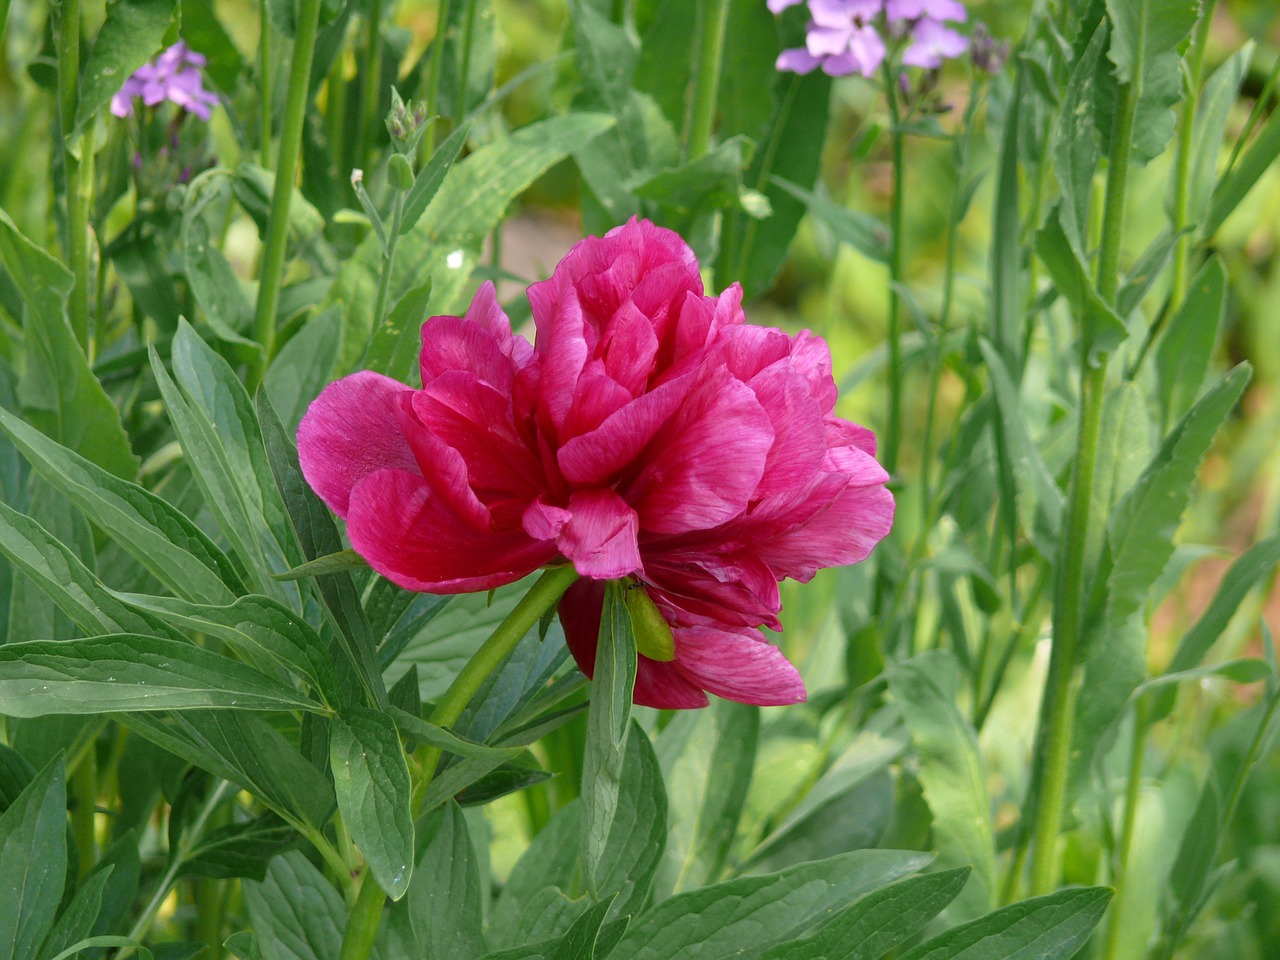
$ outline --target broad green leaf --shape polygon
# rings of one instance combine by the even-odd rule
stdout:
[[[613,905],[613,897],[609,897],[590,907],[573,923],[551,955],[551,960],[595,960],[599,946],[599,957],[607,957],[611,947],[609,943],[601,944],[600,940],[614,934],[618,939],[625,930],[626,920],[622,921],[623,926],[615,933],[602,931],[602,926]]]
[[[214,775],[239,784],[284,818],[320,829],[328,822],[335,804],[333,791],[325,776],[272,726],[259,716],[241,711],[216,710],[163,713],[131,713],[120,718],[124,724],[141,736]]]
[[[96,934],[121,928],[125,921],[126,914],[133,906],[139,887],[141,871],[141,862],[136,831],[130,829],[121,833],[100,857],[86,878],[81,881],[82,887],[90,882],[100,873],[110,874],[102,890],[101,903],[92,932]]]
[[[954,704],[959,679],[953,657],[937,650],[890,666],[887,675],[890,689],[910,730],[919,760],[918,776],[933,818],[933,844],[939,849],[939,864],[944,867],[972,866],[973,873],[951,912],[955,917],[967,919],[988,911],[995,902],[995,851],[984,767],[978,749],[976,733]]]
[[[494,747],[468,740],[457,735],[451,731],[428,722],[415,715],[393,705],[388,711],[403,737],[461,756],[502,762],[512,759],[520,753],[520,749]]]
[[[414,830],[409,773],[399,735],[391,718],[385,714],[360,708],[350,708],[333,717],[330,744],[330,758],[338,805],[351,836],[362,852],[375,880],[393,900],[398,900],[408,890],[413,870],[414,852]]]
[[[968,867],[905,879],[865,895],[840,912],[816,932],[793,942],[782,944],[767,952],[760,960],[877,960],[900,943],[913,936],[956,897],[964,887],[969,874]]]
[[[1117,77],[1121,83],[1132,83],[1136,78],[1145,82],[1155,57],[1174,51],[1195,25],[1199,8],[1196,0],[1107,0],[1106,7],[1113,26],[1112,39],[1107,55],[1115,66]]]
[[[261,346],[245,336],[251,326],[254,310],[252,297],[222,252],[213,242],[214,232],[206,218],[222,219],[225,206],[230,200],[232,170],[212,169],[199,174],[188,186],[184,202],[181,232],[185,277],[209,327],[219,338],[240,350],[244,359],[251,359],[261,351]]]
[[[217,708],[247,710],[318,710],[320,705],[249,666],[188,643],[155,637],[124,634],[73,640],[11,643],[0,648],[0,703],[8,716],[33,717],[54,714],[82,714],[152,710]]]
[[[108,864],[102,869],[96,869],[83,880],[77,888],[73,897],[60,914],[56,923],[44,941],[40,954],[41,960],[48,960],[74,944],[90,936],[101,911],[104,892],[114,870],[114,865]]]
[[[1186,298],[1169,322],[1156,347],[1154,362],[1159,384],[1159,397],[1165,423],[1175,422],[1185,414],[1197,397],[1206,375],[1226,307],[1226,270],[1221,259],[1216,256],[1209,259],[1188,288]]]
[[[242,960],[262,960],[262,955],[256,935],[251,931],[245,930],[233,934],[224,941],[223,946],[230,954]]]
[[[218,638],[249,660],[281,667],[294,675],[307,680],[328,705],[337,705],[343,702],[342,689],[326,647],[310,625],[296,613],[276,600],[258,595],[243,596],[228,606],[200,605],[172,598],[125,594],[118,596],[131,608],[182,630]]]
[[[800,865],[775,874],[740,878],[671,897],[634,919],[622,941],[610,955],[610,960],[672,960],[696,955],[702,960],[751,960],[776,945],[794,939],[846,904],[924,867],[932,858],[927,854],[885,850],[865,850]]]
[[[251,821],[228,824],[208,832],[187,854],[179,867],[178,876],[199,876],[217,878],[249,878],[259,881],[264,880],[270,860],[299,842],[300,838],[296,831],[273,814],[266,814]]]
[[[606,868],[604,858],[620,803],[620,790],[637,662],[637,655],[630,621],[621,592],[624,588],[620,582],[611,581],[606,590],[598,640],[582,778],[582,849],[588,884],[593,893],[600,893]]]
[[[1098,26],[1080,58],[1073,68],[1064,97],[1054,144],[1054,168],[1063,196],[1059,211],[1060,225],[1074,250],[1085,250],[1090,196],[1100,154],[1099,134],[1094,106],[1097,97],[1098,69],[1108,37],[1107,25],[1103,23]]]
[[[18,387],[18,398],[25,412],[42,432],[110,473],[123,478],[133,478],[139,466],[120,421],[119,412],[96,379],[67,319],[66,308],[75,280],[62,264],[22,235],[9,215],[0,209],[0,260],[24,301],[23,325],[26,336],[26,368]]]
[[[400,239],[390,289],[392,298],[398,299],[409,289],[432,279],[433,301],[441,313],[451,310],[468,283],[470,269],[478,259],[483,238],[490,233],[511,201],[537,177],[571,151],[610,128],[616,122],[609,116],[576,113],[535,123],[476,151],[451,169],[433,200],[414,228]],[[376,237],[367,237],[340,269],[329,296],[345,310],[346,321],[340,369],[349,369],[362,353],[373,326],[372,312],[378,280],[381,252]]]
[[[229,602],[244,589],[230,561],[196,525],[166,501],[131,483],[123,481],[68,449],[58,445],[12,415],[0,409],[0,425],[35,470],[157,578],[179,595],[201,603]]]
[[[433,814],[426,828],[430,839],[418,863],[414,883],[409,885],[408,905],[413,926],[425,956],[470,960],[482,956],[486,951],[482,930],[482,918],[484,895],[481,885],[477,857],[463,814],[457,804],[450,802]]]
[[[264,960],[332,960],[340,955],[347,913],[341,896],[301,852],[293,851],[276,858],[270,864],[263,882],[246,880],[242,886],[245,904]]]
[[[1255,544],[1235,560],[1220,582],[1212,600],[1202,615],[1180,641],[1168,668],[1168,673],[1182,673],[1190,670],[1202,661],[1214,643],[1223,632],[1248,592],[1265,580],[1280,562],[1280,533],[1276,533]],[[1172,711],[1177,690],[1171,689],[1158,695],[1151,706],[1152,720],[1164,719]]]
[[[336,309],[331,308],[319,312],[285,343],[273,359],[264,379],[265,389],[288,431],[294,434],[305,410],[332,378],[332,373],[336,365],[341,341],[341,314]]]
[[[344,547],[331,513],[310,488],[302,476],[296,447],[286,433],[265,391],[257,393],[257,411],[270,466],[305,560],[342,551]],[[381,707],[386,705],[386,689],[378,663],[373,640],[354,580],[347,571],[316,577],[315,584],[343,642],[342,647],[372,704]]]
[[[70,548],[55,538],[35,521],[0,502],[0,551],[51,599],[85,634],[133,633],[154,634],[179,639],[163,622],[149,615],[132,610],[109,591]]]
[[[437,147],[428,161],[418,173],[412,186],[405,196],[401,226],[402,235],[413,229],[442,185],[447,174],[452,168],[468,138],[472,125],[469,120],[457,128]]]
[[[1174,535],[1190,495],[1196,473],[1216,433],[1242,395],[1252,371],[1245,363],[1229,372],[1194,405],[1169,434],[1137,482],[1118,503],[1108,522],[1108,543],[1111,555],[1105,621],[1119,625],[1140,609],[1146,593],[1172,555]]]
[[[423,284],[410,289],[405,293],[371,334],[364,355],[359,364],[360,368],[408,379],[411,375],[411,368],[421,344],[420,332],[432,294],[432,281],[429,277]]]
[[[1102,916],[1112,895],[1109,889],[1095,887],[1066,889],[1051,895],[1019,902],[964,924],[928,941],[905,954],[901,960],[1067,960],[1079,951]]]
[[[321,556],[280,573],[273,574],[273,579],[284,581],[298,580],[322,575],[355,570],[367,570],[369,565],[367,561],[353,550],[343,550],[334,553]]]
[[[216,8],[210,6],[206,0],[181,0],[181,34],[192,50],[198,51],[208,59],[203,72],[218,86],[228,93],[233,93],[244,72],[244,59],[217,16]]]
[[[496,901],[490,915],[489,931],[491,945],[502,948],[553,938],[565,930],[588,904],[575,883],[579,875],[580,803],[575,800],[559,810],[534,838],[517,862]]]
[[[735,835],[753,772],[760,727],[760,712],[757,707],[720,700],[707,710],[680,712],[664,730],[657,746],[667,793],[671,798],[665,850],[655,881],[655,899],[660,900],[682,890],[702,886],[719,879]]]
[[[42,943],[53,926],[66,879],[68,854],[67,845],[65,769],[61,757],[57,757],[34,777],[12,804],[0,816],[0,931],[0,960],[36,960]]]
[[[810,212],[831,230],[838,241],[847,244],[870,259],[881,262],[887,261],[891,237],[888,227],[869,214],[845,208],[831,200],[775,176],[771,181],[779,189],[804,203]]]
[[[178,4],[177,0],[119,0],[107,7],[107,14],[82,73],[73,131],[66,131],[68,136],[83,129],[101,107],[111,99],[129,76],[160,50]]]
[[[1118,501],[1135,483],[1151,457],[1153,429],[1148,412],[1148,398],[1136,384],[1123,382],[1105,395],[1085,551],[1085,570],[1091,574],[1102,569],[1101,558],[1105,548],[1107,519]],[[1086,577],[1086,583],[1098,590],[1105,581],[1105,569],[1101,578]]]
[[[1128,331],[1120,317],[1102,299],[1088,272],[1082,250],[1073,244],[1062,222],[1063,207],[1059,205],[1050,211],[1043,226],[1036,235],[1036,251],[1060,292],[1070,305],[1079,325],[1090,357],[1111,352],[1128,337]]]
[[[666,840],[668,802],[658,761],[650,742],[638,724],[634,723],[625,743],[625,754],[619,782],[619,794],[605,844],[601,850],[595,873],[595,898],[601,900],[617,895],[616,912],[620,914],[637,913],[645,901]]]

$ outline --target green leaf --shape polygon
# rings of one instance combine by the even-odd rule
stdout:
[[[307,560],[344,550],[341,538],[329,510],[311,489],[302,476],[296,447],[286,433],[265,392],[260,390],[257,395],[257,408],[269,464],[304,556]],[[373,640],[354,581],[348,571],[318,576],[315,584],[343,642],[342,647],[371,702],[378,706],[386,706],[386,689],[378,663]]]
[[[130,713],[119,719],[133,731],[188,762],[216,776],[237,783],[286,819],[321,829],[328,821],[335,805],[333,791],[324,774],[314,766],[279,732],[258,715],[240,711],[196,711],[169,713]]]
[[[108,947],[121,948],[128,948],[136,952],[141,960],[154,960],[152,952],[140,943],[128,937],[107,935],[86,938],[72,945],[53,957],[53,960],[64,960],[90,949],[99,949]]]
[[[1113,26],[1112,39],[1108,52],[1109,59],[1115,64],[1117,77],[1121,83],[1131,83],[1137,78],[1145,79],[1155,57],[1175,50],[1195,24],[1198,12],[1197,0],[1107,0],[1106,7]]]
[[[962,925],[928,941],[905,954],[901,960],[1046,960],[1068,960],[1081,948],[1102,916],[1112,895],[1109,889],[1095,887],[1071,889],[1014,904]]]
[[[71,901],[63,910],[44,942],[40,952],[41,960],[46,960],[66,950],[69,946],[90,936],[101,911],[104,892],[114,871],[114,865],[108,863],[105,868],[96,869],[80,883]]]
[[[270,860],[299,842],[300,838],[296,831],[273,814],[266,814],[251,821],[228,824],[206,833],[197,845],[189,851],[179,867],[178,876],[197,876],[217,878],[249,878],[259,881],[264,880]]]
[[[1276,533],[1255,544],[1234,561],[1220,582],[1212,600],[1200,617],[1182,638],[1168,667],[1168,673],[1182,673],[1190,670],[1200,663],[1225,629],[1248,592],[1265,580],[1280,562],[1280,533]],[[1177,690],[1171,689],[1158,694],[1152,705],[1151,715],[1153,722],[1162,719],[1172,712]]]
[[[85,634],[133,633],[154,634],[181,639],[159,620],[144,613],[136,612],[112,594],[70,548],[55,538],[34,520],[0,501],[0,552],[47,595]]]
[[[1215,860],[1222,826],[1219,794],[1214,774],[1210,772],[1206,779],[1194,811],[1183,832],[1174,864],[1169,875],[1169,891],[1174,902],[1184,911],[1194,911],[1197,907]]]
[[[871,215],[846,208],[828,199],[775,176],[770,180],[774,185],[806,205],[809,211],[830,229],[838,241],[847,244],[873,261],[887,262],[892,237],[888,227]]]
[[[53,926],[67,874],[67,846],[65,769],[61,757],[57,757],[34,777],[17,798],[0,817],[0,904],[6,905],[0,912],[0,960],[36,960],[42,943]]]
[[[790,943],[782,944],[767,952],[760,960],[877,960],[899,944],[913,936],[956,897],[964,887],[969,875],[968,867],[906,879],[865,895],[840,912],[816,932]]]
[[[1228,217],[1240,204],[1280,154],[1280,111],[1273,111],[1250,146],[1246,149],[1232,168],[1218,183],[1213,192],[1207,219],[1202,228],[1202,236],[1211,237]]]
[[[184,201],[181,231],[185,275],[209,328],[222,340],[237,347],[245,360],[253,360],[261,351],[260,345],[245,336],[253,321],[253,298],[222,252],[213,242],[214,231],[207,218],[223,219],[225,206],[229,203],[233,173],[225,169],[212,169],[199,174],[188,186]]]
[[[259,661],[265,671],[278,666],[309,682],[326,703],[334,705],[343,703],[342,690],[333,664],[322,641],[311,626],[295,612],[273,599],[257,595],[245,595],[226,607],[195,604],[173,598],[123,594],[119,597],[134,610],[173,625],[181,631],[204,634],[221,639],[249,661]]]
[[[1054,167],[1063,197],[1059,212],[1061,226],[1073,249],[1081,251],[1085,250],[1090,194],[1100,155],[1100,142],[1095,105],[1098,94],[1099,66],[1108,35],[1108,28],[1105,21],[1096,28],[1086,48],[1073,68],[1065,93],[1054,142]]]
[[[418,863],[414,883],[409,886],[408,904],[413,927],[425,956],[467,960],[482,956],[486,951],[482,931],[483,890],[481,886],[477,857],[462,811],[457,804],[450,802],[433,814],[426,828],[430,839]]]
[[[1188,288],[1186,298],[1170,321],[1156,348],[1154,362],[1159,384],[1159,397],[1165,423],[1174,422],[1186,413],[1198,395],[1206,375],[1226,307],[1226,270],[1221,258],[1214,256],[1209,259]]]
[[[1023,291],[1022,244],[1018,241],[1022,235],[1019,213],[1019,144],[1028,124],[1022,119],[1025,84],[1024,71],[1019,67],[1016,72],[1014,86],[1007,101],[1001,135],[992,223],[990,262],[991,294],[989,299],[990,337],[1002,358],[1019,372],[1022,366],[1021,334],[1024,297]],[[997,422],[997,444],[1004,442]]]
[[[346,911],[341,896],[301,852],[291,851],[270,862],[264,882],[246,880],[242,886],[245,904],[264,960],[332,960],[340,955],[346,921]]]
[[[409,773],[399,735],[391,718],[385,714],[360,708],[350,708],[333,717],[330,744],[330,757],[339,809],[354,841],[364,855],[373,877],[393,900],[398,900],[408,889],[413,871],[414,851],[414,830]]]
[[[295,434],[298,425],[307,408],[332,378],[332,373],[337,363],[341,340],[341,313],[333,307],[318,313],[287,341],[273,359],[264,379],[265,389],[288,431]]]
[[[1089,275],[1082,250],[1073,244],[1062,222],[1064,206],[1059,205],[1049,212],[1043,227],[1036,234],[1036,250],[1061,294],[1066,298],[1081,326],[1082,336],[1091,359],[1113,350],[1129,336],[1128,331],[1123,321],[1108,304],[1103,301]]]
[[[411,231],[426,210],[440,188],[466,143],[472,125],[471,121],[466,121],[451,133],[434,151],[428,161],[418,173],[412,186],[405,196],[401,225],[401,236]]]
[[[660,900],[680,890],[702,886],[720,879],[742,812],[753,773],[760,728],[760,712],[757,707],[720,700],[707,710],[681,712],[663,731],[658,747],[668,794],[676,800],[670,808],[665,851],[655,879],[655,899]]]
[[[617,895],[616,912],[620,914],[637,913],[645,900],[665,844],[668,804],[658,760],[648,739],[638,724],[633,724],[625,745],[625,754],[619,784],[619,794],[606,839],[595,868],[595,898],[601,900]]]
[[[582,778],[582,849],[589,888],[599,893],[606,866],[603,859],[620,805],[620,788],[637,663],[637,655],[630,621],[621,592],[624,588],[619,581],[610,581],[606,589],[598,640]]]
[[[155,637],[124,634],[63,641],[30,641],[0,646],[0,701],[7,716],[32,717],[56,714],[83,714],[148,710],[218,708],[248,710],[318,710],[320,705],[253,668],[188,643]]]
[[[575,799],[560,809],[533,839],[516,864],[498,896],[490,915],[489,931],[490,941],[496,947],[513,947],[562,935],[586,907],[587,899],[570,900],[570,895],[579,893],[575,881],[579,877],[580,803]]]
[[[1206,223],[1220,155],[1231,110],[1236,103],[1256,46],[1250,40],[1224,61],[1205,83],[1201,92],[1192,132],[1192,149],[1187,206],[1189,224]],[[1174,181],[1170,180],[1170,192],[1175,189]]]
[[[355,570],[367,570],[369,565],[367,561],[353,550],[344,550],[318,557],[283,572],[272,575],[274,579],[281,581],[299,580],[322,575]]]
[[[118,411],[93,374],[83,350],[77,342],[66,315],[66,305],[74,285],[74,277],[59,262],[20,233],[10,216],[0,209],[0,260],[24,301],[23,325],[26,336],[26,369],[18,387],[18,397],[26,414],[42,432],[117,477],[131,478],[137,475],[138,461],[131,449]]]
[[[165,585],[179,595],[198,602],[229,602],[244,589],[230,561],[197,526],[171,504],[134,484],[123,481],[55,442],[0,408],[0,425],[30,464],[45,479]]]
[[[775,874],[741,878],[677,895],[648,910],[633,921],[622,941],[610,955],[610,960],[668,960],[695,955],[704,960],[751,960],[778,944],[794,939],[851,901],[925,867],[931,858],[928,854],[883,850],[864,850],[796,866]]]
[[[407,291],[388,313],[383,321],[372,333],[360,364],[360,368],[408,379],[421,343],[420,332],[432,294],[432,281],[429,277],[424,283]]]
[[[118,0],[107,8],[106,18],[98,34],[80,79],[80,87],[73,131],[66,131],[68,137],[78,134],[100,108],[118,92],[126,79],[160,50],[178,4],[176,0]]]
[[[611,896],[590,907],[573,923],[551,955],[551,960],[595,960],[605,918],[613,905],[614,898]],[[602,958],[608,956],[608,946],[599,953]],[[621,930],[625,930],[625,921]]]
[[[391,716],[403,737],[461,756],[502,762],[513,758],[521,752],[518,748],[503,748],[490,746],[465,739],[446,729],[438,726],[393,705],[390,709]]]
[[[433,300],[442,314],[452,308],[467,284],[471,268],[479,257],[482,239],[492,231],[510,202],[549,167],[614,125],[613,117],[578,113],[534,123],[476,151],[450,170],[432,202],[413,229],[400,239],[389,292],[395,300],[430,277],[433,283]],[[332,301],[344,306],[346,322],[340,368],[347,369],[358,359],[373,327],[372,313],[382,253],[375,237],[367,237],[340,269],[330,294]]]
[[[956,709],[957,668],[952,655],[936,650],[890,666],[887,672],[889,687],[911,732],[919,760],[918,776],[933,818],[933,844],[939,849],[939,864],[944,867],[972,866],[973,873],[951,912],[964,920],[988,911],[995,902],[995,852],[985,774],[974,730]]]

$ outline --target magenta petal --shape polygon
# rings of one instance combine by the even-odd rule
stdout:
[[[414,393],[403,394],[398,409],[402,432],[416,459],[419,470],[437,495],[445,499],[458,514],[478,529],[487,530],[490,524],[489,511],[471,489],[467,464],[460,453],[441,440],[421,423],[413,409]]]
[[[714,527],[742,513],[758,486],[774,436],[768,417],[753,392],[722,367],[708,375],[689,395],[656,435],[649,448],[646,466],[623,493],[640,515],[645,529],[662,535]]]
[[[379,573],[408,590],[453,593],[492,589],[515,581],[555,558],[554,545],[535,541],[519,529],[503,532],[477,529],[455,512],[448,502],[434,493],[429,483],[415,472],[388,468],[369,474],[352,490],[346,528],[353,547]]]
[[[372,472],[387,468],[418,471],[417,461],[401,430],[397,409],[402,397],[413,392],[404,384],[373,372],[362,371],[330,384],[310,406],[299,425],[297,437],[301,469],[307,481],[326,504],[340,516],[346,516],[352,488]]]
[[[745,630],[739,633],[707,626],[678,629],[676,633],[677,665],[690,679],[710,692],[726,699],[764,706],[796,704],[806,699],[805,687],[797,670],[776,647],[765,641],[757,630]]]
[[[642,566],[638,542],[639,520],[634,510],[614,491],[606,488],[572,494],[569,505],[570,518],[559,534],[558,544],[563,555],[572,562],[582,576],[600,580],[614,579],[639,571]]]
[[[522,516],[522,527],[534,540],[555,540],[572,516],[569,510],[546,503],[540,498],[527,507]]]

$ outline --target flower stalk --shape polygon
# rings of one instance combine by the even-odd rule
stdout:
[[[443,51],[451,12],[452,0],[439,0],[437,16],[436,34],[433,40],[426,99],[428,115],[433,116],[438,113],[439,90],[443,67]],[[429,157],[434,150],[435,132],[436,124],[432,123],[427,129],[425,136],[422,156]]]
[[[271,165],[272,153],[271,147],[272,139],[273,87],[274,81],[272,67],[272,27],[268,4],[268,0],[260,0],[259,73],[259,132],[260,140],[259,153],[262,166],[269,169]]]
[[[80,42],[82,11],[80,0],[62,0],[59,10],[57,46],[58,60],[58,117],[63,146],[67,232],[66,253],[68,266],[75,279],[69,303],[69,318],[77,342],[89,354],[89,265],[88,232],[89,191],[92,171],[92,144],[87,136],[81,137],[78,145],[73,145],[72,138],[78,102],[78,82],[80,71]]]
[[[891,68],[886,60],[883,68],[884,88],[889,113],[892,163],[892,195],[890,213],[888,346],[889,411],[887,428],[884,435],[883,466],[892,477],[896,471],[901,425],[902,364],[901,351],[901,310],[900,285],[902,281],[903,213],[903,191],[905,172],[903,134],[897,88]]]
[[[687,128],[686,146],[689,160],[694,160],[704,155],[709,149],[717,102],[728,11],[728,0],[699,0],[699,57]]]
[[[289,230],[289,211],[297,168],[308,96],[308,85],[318,27],[321,0],[300,0],[284,115],[254,325],[254,337],[261,347],[261,355],[251,377],[252,385],[260,381],[274,348],[275,326]]]

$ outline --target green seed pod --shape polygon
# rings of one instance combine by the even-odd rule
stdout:
[[[408,190],[412,187],[414,180],[414,175],[408,158],[398,153],[391,156],[388,162],[388,180],[396,190],[403,192]]]
[[[665,662],[675,660],[675,644],[671,629],[657,606],[642,585],[633,582],[624,592],[625,606],[630,616],[638,652],[651,660]]]

